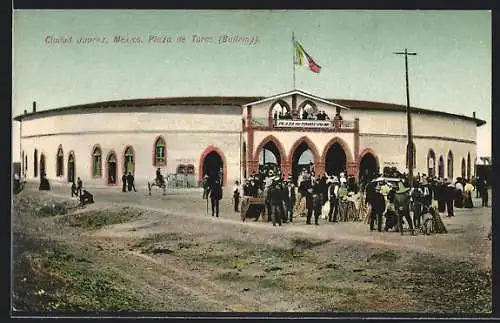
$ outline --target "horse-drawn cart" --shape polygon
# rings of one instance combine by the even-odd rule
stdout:
[[[256,219],[253,221],[258,221],[259,217],[261,218],[263,222],[267,222],[267,214],[265,201],[265,197],[261,197],[243,196],[241,202],[240,210],[241,220],[244,222],[247,218],[251,218]]]

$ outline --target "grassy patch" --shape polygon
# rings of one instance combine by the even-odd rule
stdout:
[[[24,252],[14,256],[13,271],[14,275],[13,298],[13,305],[16,310],[21,311],[47,312],[56,311],[119,311],[123,310],[144,311],[152,310],[150,306],[143,303],[141,299],[126,287],[126,282],[111,274],[103,272],[92,265],[90,260],[80,256],[76,256],[66,247],[50,241],[42,241],[23,236],[16,235],[16,243],[23,245]]]
[[[123,209],[117,210],[110,209],[106,210],[85,212],[77,214],[70,214],[63,217],[60,221],[70,226],[79,227],[87,229],[94,230],[110,225],[124,223],[139,218],[143,213],[142,211],[126,207],[121,208]]]
[[[134,245],[135,248],[140,248],[147,247],[153,244],[163,242],[180,240],[181,238],[180,234],[179,234],[175,232],[170,232],[172,233],[157,233],[149,235],[146,237],[141,239],[136,243]]]
[[[415,257],[410,268],[414,276],[412,280],[413,292],[428,311],[438,312],[477,313],[490,313],[492,310],[492,286],[491,271],[482,270],[470,263],[464,262],[453,262],[440,258],[428,255]]]
[[[387,250],[387,251],[380,252],[372,254],[367,260],[367,262],[373,262],[371,261],[380,262],[394,262],[400,259],[401,257],[400,255],[392,251]]]
[[[49,205],[44,205],[37,209],[35,214],[38,216],[45,217],[51,216],[64,215],[68,213],[68,209],[69,207],[68,203],[53,203]]]
[[[293,248],[297,250],[305,250],[309,249],[329,243],[332,240],[319,240],[304,238],[296,238],[292,239]]]

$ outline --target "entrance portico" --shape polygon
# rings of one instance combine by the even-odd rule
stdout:
[[[243,173],[251,174],[258,172],[259,164],[263,162],[259,157],[265,149],[272,152],[284,177],[292,175],[295,179],[301,167],[307,166],[309,160],[312,164],[315,174],[320,176],[324,174],[335,175],[344,171],[351,175],[357,177],[359,168],[359,120],[342,120],[341,111],[349,108],[299,90],[295,90],[244,105],[243,136],[244,140],[243,144],[246,149],[246,163],[242,165]]]

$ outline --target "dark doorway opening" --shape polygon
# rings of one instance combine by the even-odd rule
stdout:
[[[67,176],[68,182],[74,182],[75,180],[75,158],[73,153],[70,153],[68,157],[68,178]]]
[[[107,180],[108,184],[115,184],[117,183],[117,179],[116,177],[117,173],[117,169],[116,164],[117,166],[116,159],[116,155],[113,153],[108,156],[107,165]]]
[[[207,174],[211,180],[215,181],[216,180],[220,180],[221,185],[224,185],[223,180],[223,161],[221,156],[215,151],[211,151],[210,153],[206,155],[203,161],[203,168],[202,166],[203,175]]]
[[[44,154],[41,154],[40,159],[40,175],[42,176],[46,175],[45,168],[46,170],[46,163]]]
[[[310,148],[307,143],[303,142],[295,149],[292,158],[292,178],[295,183],[297,182],[299,174],[305,169],[311,172],[314,168],[314,157],[312,152]]]
[[[346,171],[346,155],[344,150],[339,143],[333,143],[328,150],[325,159],[325,170],[328,175],[332,175],[339,176],[340,173]]]
[[[38,177],[38,151],[36,148],[34,151],[34,176],[35,178]]]
[[[359,176],[360,180],[365,181],[369,181],[377,177],[379,173],[379,166],[376,159],[374,155],[370,153],[367,153],[361,158],[360,163],[360,171]]]
[[[444,160],[443,156],[440,156],[439,160],[438,169],[438,177],[440,178],[444,178]]]

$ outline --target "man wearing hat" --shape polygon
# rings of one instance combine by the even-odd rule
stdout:
[[[410,214],[410,196],[409,191],[410,189],[404,186],[403,183],[399,182],[399,186],[397,191],[395,193],[394,199],[394,203],[395,209],[398,215],[398,227],[401,235],[403,235],[403,217],[405,217],[411,232],[413,236],[415,233],[412,220]]]
[[[379,189],[377,189],[375,185],[367,185],[366,192],[366,202],[371,205],[370,222],[370,231],[374,231],[374,223],[376,218],[377,220],[378,231],[381,232],[382,230],[382,215],[386,207],[385,197],[381,194]]]
[[[296,201],[295,188],[291,176],[288,176],[288,177],[283,186],[284,195],[285,213],[285,217],[288,217],[288,221],[291,222],[293,221],[293,209]]]
[[[336,176],[333,176],[333,178],[328,179],[327,183],[329,184],[328,189],[328,197],[330,206],[328,216],[328,221],[331,222],[337,222],[338,208],[338,198],[339,182]]]
[[[457,194],[457,190],[455,184],[454,185],[451,181],[447,183],[447,184],[444,192],[446,201],[446,207],[448,215],[448,217],[450,217],[454,216],[453,208],[454,206],[454,202]]]
[[[209,178],[207,174],[204,175],[204,176],[201,184],[203,188],[203,199],[207,199],[208,198],[209,184]]]
[[[211,182],[210,193],[212,215],[213,216],[219,217],[219,202],[222,198],[223,193],[222,191],[222,187],[221,183],[219,179],[215,179],[217,180]]]
[[[271,185],[268,189],[267,196],[267,200],[271,210],[271,215],[273,226],[276,226],[276,221],[281,227],[283,218],[283,191],[278,179],[273,178]]]

